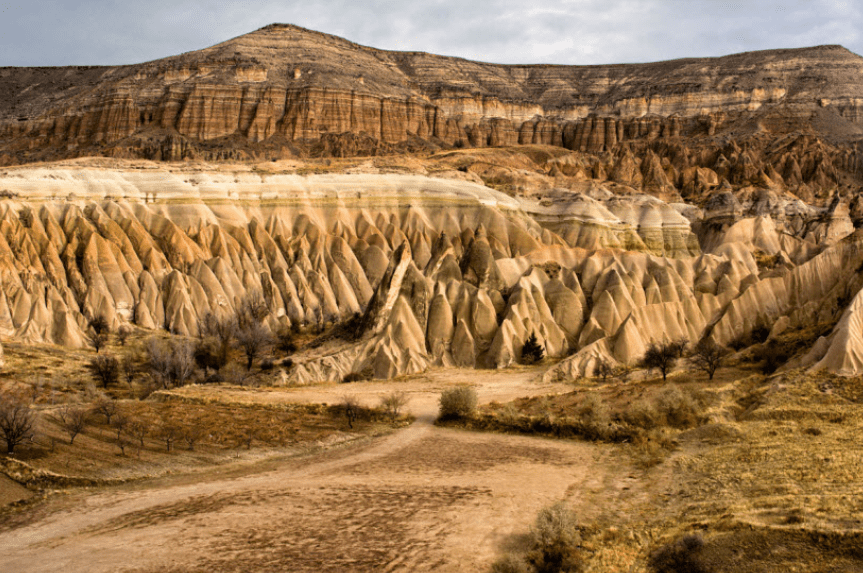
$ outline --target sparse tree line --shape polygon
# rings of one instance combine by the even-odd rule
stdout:
[[[663,381],[667,381],[667,376],[674,368],[680,359],[687,358],[692,367],[707,374],[709,380],[713,380],[715,374],[719,369],[728,353],[727,349],[717,344],[710,338],[704,337],[689,350],[689,342],[686,338],[672,341],[652,342],[647,347],[644,356],[638,361],[637,366],[650,372],[657,371],[661,374]],[[602,358],[596,361],[592,373],[592,377],[605,383],[610,379],[616,379],[621,382],[627,382],[632,371],[629,367],[621,365],[614,366],[610,361]]]
[[[298,329],[285,328],[273,335],[263,323],[269,311],[261,294],[253,292],[240,300],[233,313],[208,312],[198,321],[198,339],[161,338],[156,334],[142,341],[135,352],[127,352],[121,357],[105,351],[113,335],[119,346],[126,346],[134,331],[126,325],[113,334],[104,317],[95,317],[89,323],[87,340],[97,354],[88,362],[88,368],[95,383],[105,390],[122,382],[130,385],[137,380],[143,395],[156,390],[182,386],[194,382],[228,382],[242,385],[248,381],[256,364],[262,373],[274,368],[273,356],[276,352],[286,356],[280,364],[287,369],[294,365],[289,356],[297,351],[296,334]],[[237,353],[242,357],[242,366],[231,361]]]
[[[19,446],[33,444],[54,451],[61,442],[75,448],[81,435],[113,444],[121,456],[133,451],[138,456],[145,450],[171,452],[181,448],[192,452],[202,443],[224,447],[244,447],[249,450],[255,442],[270,443],[274,440],[282,446],[296,435],[291,425],[291,412],[265,414],[266,420],[261,420],[247,410],[245,417],[226,412],[216,415],[207,412],[205,407],[191,408],[185,404],[178,404],[173,407],[150,405],[133,400],[117,400],[98,390],[90,390],[85,403],[71,403],[35,409],[33,399],[26,391],[0,390],[0,435],[5,440],[7,454],[13,454]],[[323,419],[332,421],[343,416],[349,430],[359,422],[385,421],[393,424],[402,419],[408,399],[404,392],[393,392],[381,397],[376,407],[367,407],[354,397],[345,397],[342,403],[318,409],[312,405],[307,408],[310,415],[323,414]]]

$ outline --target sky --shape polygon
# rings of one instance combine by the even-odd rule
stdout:
[[[645,62],[687,57],[717,56],[754,50],[838,44],[863,55],[863,0],[752,0],[735,2],[714,0],[265,0],[256,2],[225,0],[0,0],[0,66],[114,65],[138,63],[207,47],[276,22],[293,24],[342,37],[360,44],[391,50],[422,51],[489,62],[513,64],[545,63],[578,65]]]

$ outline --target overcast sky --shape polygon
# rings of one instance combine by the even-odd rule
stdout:
[[[132,64],[200,49],[252,31],[273,22],[289,23],[340,36],[358,43],[385,49],[423,51],[499,63],[597,64],[653,61],[692,56],[716,56],[744,51],[838,43],[863,55],[863,0],[753,0],[736,2],[713,0],[263,0],[256,2],[219,0],[0,0],[0,66],[28,66],[110,64]]]

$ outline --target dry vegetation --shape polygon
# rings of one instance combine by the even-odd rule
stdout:
[[[854,571],[863,567],[858,547],[862,533],[859,471],[863,457],[855,445],[863,441],[863,385],[859,380],[794,371],[766,376],[754,352],[743,352],[726,361],[711,381],[705,372],[676,371],[668,379],[608,376],[572,381],[565,391],[489,402],[482,379],[474,386],[453,385],[442,404],[452,412],[439,424],[495,432],[494,461],[461,433],[430,437],[373,461],[347,467],[347,475],[377,475],[384,470],[407,476],[434,471],[437,480],[469,471],[485,477],[517,459],[567,469],[577,462],[545,450],[549,441],[589,443],[606,461],[592,469],[603,476],[597,486],[579,486],[560,506],[546,508],[531,528],[536,514],[522,514],[512,540],[496,548],[496,571],[753,571],[784,571],[817,558],[828,571]],[[415,382],[359,383],[352,388],[375,387],[375,398],[341,399],[338,384],[320,388],[334,397],[328,404],[292,402],[289,393],[276,400],[266,382],[273,373],[255,366],[246,386],[225,383],[156,390],[148,387],[141,351],[146,339],[134,332],[122,347],[113,337],[99,353],[133,358],[139,370],[131,383],[123,379],[98,390],[88,366],[95,350],[72,351],[7,342],[3,385],[26,397],[37,416],[34,438],[16,447],[15,461],[4,461],[0,495],[6,501],[24,500],[35,492],[85,485],[109,485],[167,473],[200,472],[239,459],[251,463],[265,456],[290,456],[384,432],[409,422],[405,415],[406,393],[399,388],[415,388]],[[372,553],[359,553],[360,537],[355,550],[330,555],[344,566],[357,555],[364,564],[356,570],[373,570],[381,564]],[[365,540],[387,548],[388,560],[396,557],[401,543],[416,544],[415,534],[402,529],[390,542]],[[11,528],[28,514],[35,520],[40,506],[32,501],[16,509],[4,509]],[[505,440],[528,439],[504,434],[536,435],[546,439],[512,447]],[[321,335],[297,333],[290,344],[308,345]],[[73,436],[73,413],[84,412],[87,423]],[[325,505],[333,515],[354,503],[342,495],[340,503]],[[432,515],[448,496],[428,501],[421,511]],[[239,349],[231,348],[229,358],[245,371]],[[557,542],[541,531],[560,524]],[[386,495],[379,492],[367,499],[384,507]],[[213,562],[227,572],[233,562],[220,558]],[[433,542],[416,556],[431,559]],[[191,378],[201,382],[206,374],[198,372]],[[313,569],[311,560],[301,570]]]

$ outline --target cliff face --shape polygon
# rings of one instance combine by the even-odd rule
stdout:
[[[525,340],[534,333],[551,357],[567,357],[550,375],[590,375],[597,360],[633,365],[652,341],[712,336],[723,345],[738,339],[759,325],[780,321],[790,330],[839,319],[845,294],[859,288],[863,249],[846,210],[838,204],[823,210],[771,194],[748,197],[717,192],[703,210],[667,204],[653,197],[550,193],[541,202],[511,197],[478,184],[412,175],[333,175],[308,177],[244,172],[211,173],[145,165],[133,170],[62,166],[10,168],[0,175],[5,198],[0,206],[0,334],[27,341],[83,347],[88,320],[103,316],[114,330],[125,324],[193,336],[206,313],[229,314],[251,293],[258,293],[267,305],[266,325],[271,330],[339,322],[363,313],[363,335],[358,341],[327,346],[295,357],[296,367],[285,371],[285,382],[337,381],[350,372],[369,372],[380,379],[418,372],[435,365],[488,368],[505,367],[519,360]],[[842,345],[841,323],[834,338]]]
[[[740,120],[750,121],[743,131],[780,133],[801,130],[848,139],[863,134],[863,59],[838,46],[750,53],[712,59],[692,59],[637,65],[583,66],[503,66],[419,53],[388,52],[360,46],[342,39],[291,26],[274,25],[207,49],[138,65],[100,68],[0,68],[0,160],[6,163],[84,155],[106,155],[157,159],[261,157],[282,156],[300,149],[333,152],[333,145],[314,148],[314,143],[347,133],[369,138],[364,146],[342,148],[357,153],[377,152],[418,140],[435,145],[476,147],[542,143],[593,153],[615,149],[620,143],[685,137],[708,138],[735,128],[740,135]]]

